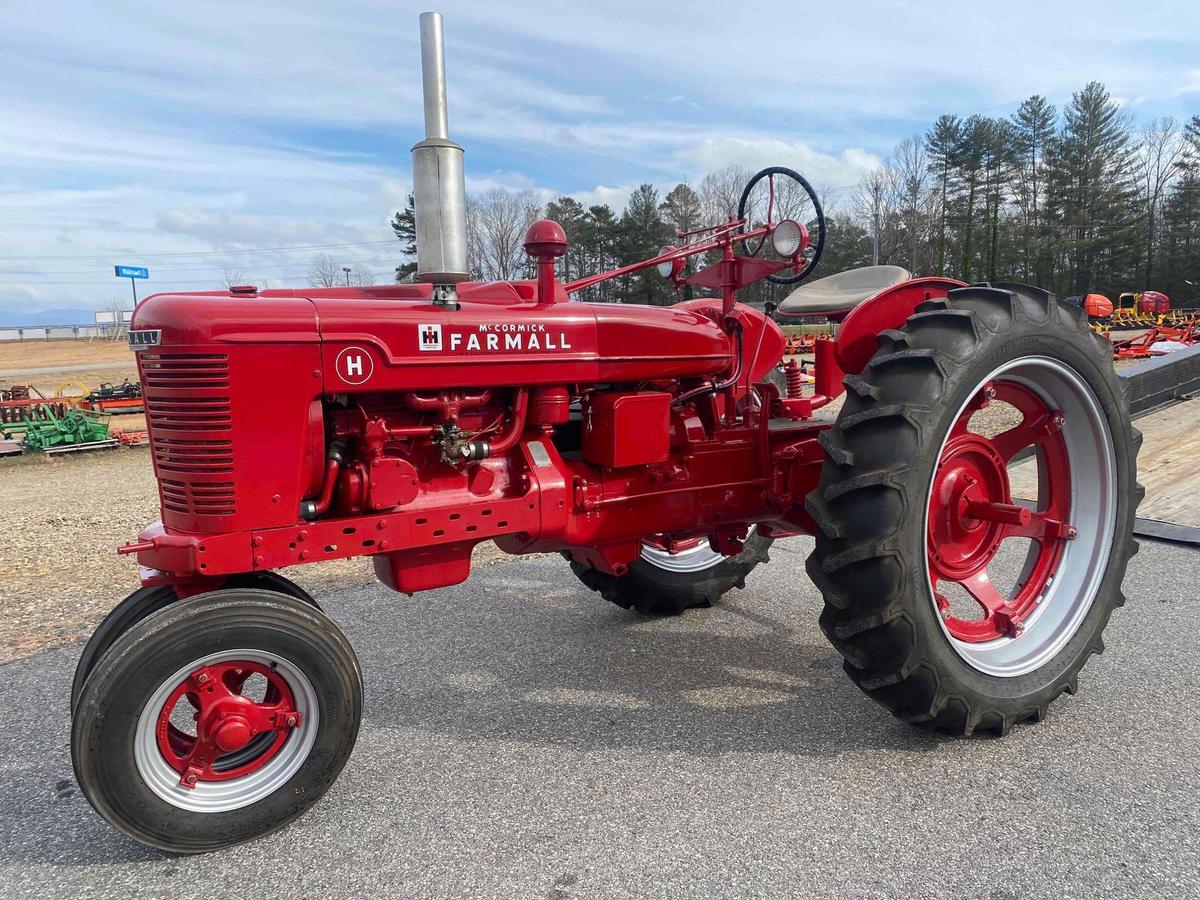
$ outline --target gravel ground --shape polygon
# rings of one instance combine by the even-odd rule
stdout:
[[[800,539],[772,549],[773,561],[718,607],[658,621],[630,615],[582,590],[560,559],[544,557],[488,567],[464,585],[407,599],[374,585],[325,594],[320,599],[352,639],[362,662],[367,686],[366,718],[353,757],[331,792],[296,824],[260,841],[203,857],[173,858],[125,840],[92,812],[74,784],[68,752],[67,694],[77,649],[62,647],[0,668],[0,896],[7,897],[392,897],[658,897],[1194,898],[1200,895],[1200,818],[1194,797],[1200,778],[1200,617],[1196,552],[1144,544],[1126,580],[1130,603],[1113,617],[1106,654],[1089,662],[1077,696],[1061,698],[1043,724],[1019,726],[1005,739],[941,740],[897,722],[853,687],[816,625],[820,599],[801,571],[810,542]]]
[[[85,638],[118,601],[139,586],[137,561],[116,554],[116,547],[136,537],[141,528],[159,518],[158,500],[148,447],[49,457],[35,455],[0,461],[0,508],[7,512],[6,527],[0,531],[0,664],[40,650]],[[296,567],[287,574],[311,591],[334,585],[370,584],[376,581],[370,559],[350,559]],[[503,555],[489,543],[476,549],[476,565],[494,561]],[[114,417],[114,428],[142,420],[138,416]]]
[[[0,536],[0,661],[15,658],[40,648],[82,637],[122,597],[138,587],[136,563],[115,554],[116,546],[134,537],[142,526],[158,517],[157,496],[147,449],[143,448],[45,458],[33,455],[0,462],[0,508],[6,511],[7,523]]]

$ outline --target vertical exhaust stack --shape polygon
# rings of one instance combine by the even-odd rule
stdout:
[[[434,284],[434,302],[449,305],[457,304],[453,284],[468,278],[464,152],[460,146],[449,139],[442,20],[441,13],[427,12],[420,15],[420,23],[424,110],[426,137],[412,148],[415,223],[417,252],[417,280]]]

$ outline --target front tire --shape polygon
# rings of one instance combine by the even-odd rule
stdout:
[[[1054,698],[1076,690],[1078,673],[1091,655],[1104,649],[1101,634],[1113,609],[1125,602],[1120,589],[1129,557],[1137,550],[1131,532],[1141,489],[1136,483],[1136,453],[1142,439],[1131,427],[1107,342],[1087,330],[1081,312],[1036,289],[1004,290],[976,287],[952,290],[946,300],[926,301],[900,330],[881,333],[879,350],[860,376],[847,376],[848,397],[835,425],[820,437],[827,455],[818,489],[807,504],[819,528],[807,569],[826,599],[820,626],[845,659],[844,669],[863,691],[907,722],[961,736],[984,730],[1005,734],[1016,722],[1041,719]],[[980,434],[971,417],[995,400],[1009,403],[1020,421],[993,436]],[[1037,471],[1036,496],[1022,503],[1012,498],[1009,465],[1030,453]],[[997,575],[999,549],[1011,537],[1030,543],[1010,587]],[[951,603],[952,588],[965,600]]]
[[[362,681],[358,663],[344,635],[323,613],[301,600],[264,590],[229,588],[171,604],[126,630],[100,659],[87,678],[72,720],[72,755],[77,780],[90,803],[110,824],[144,844],[179,853],[205,852],[255,838],[286,824],[316,802],[336,779],[355,743],[362,712]]]
[[[141,587],[129,595],[105,616],[86,643],[77,663],[73,679],[71,695],[71,710],[74,710],[85,681],[98,660],[120,636],[143,619],[179,599],[175,589],[168,585]],[[232,575],[223,586],[227,588],[254,588],[273,591],[291,596],[319,609],[317,601],[298,585],[275,572],[263,571]]]

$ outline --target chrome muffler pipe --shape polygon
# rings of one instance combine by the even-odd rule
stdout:
[[[449,139],[442,17],[437,11],[420,14],[420,24],[425,127],[426,137],[412,148],[414,205],[417,254],[417,280],[443,287],[434,291],[435,302],[454,302],[453,284],[469,278],[467,254],[466,205],[463,148]]]

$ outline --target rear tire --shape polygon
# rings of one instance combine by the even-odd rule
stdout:
[[[708,550],[707,542],[677,554],[674,560],[664,552],[646,545],[641,558],[631,563],[624,577],[601,572],[571,560],[571,569],[584,585],[622,608],[632,608],[646,615],[678,615],[688,608],[710,606],[729,590],[744,588],[747,577],[758,565],[769,561],[768,551],[773,541],[752,530],[739,554],[727,557]]]
[[[305,602],[269,591],[233,589],[216,591],[170,604],[127,630],[100,659],[86,681],[72,720],[72,755],[76,777],[88,801],[111,825],[144,844],[179,853],[206,852],[260,836],[286,824],[316,802],[336,779],[354,747],[362,712],[362,679],[358,663],[344,635],[324,614]],[[267,692],[255,699],[246,684],[252,672],[261,673]]]
[[[820,436],[827,455],[818,489],[806,504],[819,529],[807,569],[826,599],[820,626],[845,659],[844,669],[862,690],[901,719],[937,731],[968,736],[980,729],[1005,735],[1016,721],[1041,720],[1053,699],[1076,690],[1078,673],[1091,655],[1103,651],[1101,634],[1113,609],[1125,603],[1120,588],[1129,558],[1137,551],[1132,536],[1135,509],[1144,491],[1136,483],[1136,455],[1142,439],[1131,427],[1122,387],[1113,370],[1108,341],[1088,331],[1081,312],[1036,289],[1004,290],[974,287],[950,291],[948,299],[926,301],[900,330],[881,333],[878,351],[860,376],[846,376],[847,398],[835,425]],[[993,508],[969,495],[994,459],[1011,461],[1022,448],[1018,437],[994,443],[1006,451],[998,455],[976,440],[967,423],[981,396],[995,397],[998,390],[1042,392],[1048,408],[1034,444],[1040,494],[1032,514],[1047,517],[1038,527],[1058,530],[1030,540],[1029,555],[1009,597],[980,590],[992,556],[1017,525],[978,520],[960,510],[980,505],[1004,513],[1009,478],[997,474],[1002,496]],[[994,606],[974,622],[958,616],[937,587],[938,580],[967,582]],[[961,494],[941,493],[946,466],[969,465],[950,448],[966,446],[976,470]],[[1060,523],[1049,522],[1049,509],[1057,496],[1063,511]],[[1009,499],[1006,514],[1025,516]],[[1065,470],[1068,485],[1050,486]],[[944,569],[958,565],[957,575],[946,579]],[[995,527],[995,546],[982,539]]]

